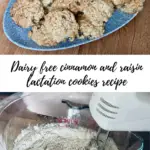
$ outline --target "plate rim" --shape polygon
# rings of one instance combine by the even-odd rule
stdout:
[[[11,42],[17,46],[24,49],[29,50],[36,51],[40,51],[47,52],[52,51],[65,50],[77,47],[83,45],[96,41],[97,41],[107,36],[112,34],[113,33],[117,31],[125,26],[130,22],[136,17],[138,13],[133,14],[133,15],[128,21],[112,31],[108,33],[107,33],[104,35],[98,38],[87,41],[83,43],[75,44],[74,44],[70,46],[57,48],[53,48],[47,49],[49,48],[45,49],[39,48],[38,49],[36,48],[24,46],[23,44],[18,43],[11,38],[7,32],[5,26],[5,19],[9,9],[9,5],[11,1],[9,1],[9,2],[4,13],[3,18],[3,29],[4,33],[10,42]]]

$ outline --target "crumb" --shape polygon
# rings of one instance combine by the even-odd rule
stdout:
[[[61,42],[66,40],[68,38],[74,39],[78,34],[78,30],[79,28],[74,16],[70,11],[66,10],[52,10],[54,11],[50,11],[45,17],[45,19],[39,29],[37,26],[35,26],[33,27],[31,32],[29,32],[29,37],[38,44],[42,46],[53,46]]]
[[[42,5],[42,3],[38,0],[17,0],[15,4],[13,6],[10,13],[11,13],[12,18],[16,24],[24,28],[27,28],[35,24],[37,24],[44,15],[44,11]]]
[[[143,7],[145,0],[130,0],[130,2],[126,3],[122,6],[118,7],[119,8],[124,12],[131,14],[133,14],[139,12],[143,9]]]

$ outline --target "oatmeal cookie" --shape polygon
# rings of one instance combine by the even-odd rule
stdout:
[[[143,9],[143,7],[145,0],[130,0],[130,2],[126,3],[122,6],[118,7],[119,8],[124,12],[131,14],[133,14],[139,12]]]
[[[88,4],[88,8],[87,6],[83,11],[84,14],[87,19],[92,22],[92,24],[96,26],[103,23],[103,22],[107,22],[108,20],[112,15],[114,11],[114,9],[113,5],[102,0],[92,0],[90,4],[89,6]]]
[[[40,27],[36,26],[33,27],[31,32],[29,32],[29,37],[39,45],[42,46],[53,46],[63,41],[64,41],[68,38],[74,39],[78,34],[78,30],[79,28],[74,16],[70,11],[66,10],[52,10],[54,11],[50,11],[45,17],[45,20],[43,21],[41,26]]]
[[[103,35],[104,33],[104,24],[105,23],[101,22],[102,23],[96,26],[93,25],[89,20],[84,17],[83,17],[81,18],[80,18],[78,22],[79,24],[80,32],[82,36],[80,37],[83,38],[87,37],[90,38],[97,38]]]
[[[24,28],[27,28],[33,25],[38,23],[40,19],[44,16],[44,12],[42,4],[40,1],[41,0],[17,0],[15,4],[13,6],[10,12],[12,17],[12,18],[16,24]]]
[[[84,8],[82,13],[77,19],[77,20],[79,24],[80,31],[84,38],[86,37],[93,38],[97,38],[103,35],[104,33],[104,28],[105,24],[112,15],[114,11],[114,6],[110,0],[91,0],[89,5],[85,8]]]

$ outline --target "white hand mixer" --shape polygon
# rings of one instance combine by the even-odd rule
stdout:
[[[95,120],[100,127],[106,130],[111,131],[150,131],[150,93],[93,93],[93,95],[90,101],[89,107],[92,115]]]
[[[101,149],[105,149],[105,146],[110,132],[109,131],[150,131],[150,93],[93,93],[89,106],[91,114],[94,119],[100,127],[100,129],[98,133],[97,138],[99,138],[102,129],[106,130],[107,131],[104,137],[103,141],[103,145]],[[127,141],[130,136],[130,132],[127,138]]]

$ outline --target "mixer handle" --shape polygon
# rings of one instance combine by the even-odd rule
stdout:
[[[89,109],[89,105],[85,104],[81,104],[72,102],[68,100],[64,100],[63,98],[62,103],[66,104],[69,108],[74,109],[82,110],[83,109]]]

